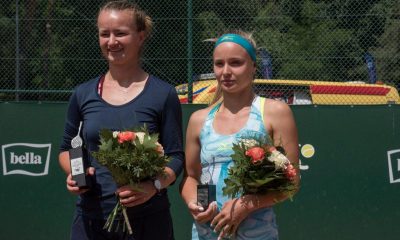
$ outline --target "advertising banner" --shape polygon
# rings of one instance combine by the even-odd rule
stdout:
[[[301,177],[301,189],[292,201],[288,200],[275,206],[281,240],[321,240],[339,240],[367,239],[396,240],[400,234],[400,230],[395,223],[400,219],[398,205],[400,198],[400,106],[393,105],[375,106],[310,106],[292,106],[298,127]],[[69,194],[65,186],[66,175],[58,165],[59,146],[61,141],[67,104],[46,103],[0,103],[0,144],[1,150],[0,193],[0,206],[2,213],[0,239],[69,239],[69,234],[76,196]],[[179,194],[178,188],[180,181],[180,177],[169,191],[174,224],[175,239],[186,240],[190,238],[192,220]],[[182,105],[184,117],[184,131],[191,113],[206,105]]]

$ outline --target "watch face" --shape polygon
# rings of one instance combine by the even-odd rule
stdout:
[[[154,179],[154,185],[157,190],[161,190],[161,182],[160,181],[156,179],[155,181]]]

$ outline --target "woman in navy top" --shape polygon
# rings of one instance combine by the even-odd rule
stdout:
[[[101,52],[108,62],[108,71],[104,74],[77,86],[70,99],[67,113],[64,133],[59,160],[61,167],[67,173],[66,186],[71,193],[78,195],[75,214],[71,231],[71,239],[164,239],[169,240],[174,238],[168,198],[166,188],[173,183],[182,170],[183,164],[182,129],[181,121],[182,117],[180,104],[174,87],[144,71],[140,64],[140,57],[143,45],[152,30],[152,19],[137,6],[126,1],[114,1],[106,4],[99,11],[97,22]],[[150,132],[159,134],[159,142],[163,145],[165,153],[172,158],[165,169],[166,176],[142,182],[140,187],[144,192],[136,192],[129,186],[117,187],[108,169],[101,165],[89,153],[98,150],[99,140],[99,130],[108,129],[116,131],[146,124]],[[86,154],[91,166],[88,172],[94,184],[88,189],[80,189],[72,179],[68,151],[71,147],[71,140],[78,134],[80,122],[83,122],[80,134],[83,139]],[[129,236],[122,231],[110,233],[103,229],[104,223],[118,200],[127,208],[130,221],[133,228],[133,235]],[[154,225],[155,218],[158,224],[155,232]]]

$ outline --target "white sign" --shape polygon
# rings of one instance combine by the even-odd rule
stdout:
[[[301,157],[301,158],[305,159],[304,158],[308,159],[312,158],[315,154],[316,151],[313,145],[311,144],[305,144],[303,145],[299,144],[300,151]],[[304,164],[300,158],[300,167],[299,165],[300,170],[308,170],[309,168],[309,166]]]
[[[3,171],[3,175],[7,175],[18,174],[32,176],[40,176],[47,175],[48,173],[51,149],[51,144],[43,144],[21,143],[11,143],[13,144],[2,145],[2,155]]]
[[[397,150],[393,150],[387,151],[388,161],[389,179],[390,183],[400,183],[400,149],[395,149]]]

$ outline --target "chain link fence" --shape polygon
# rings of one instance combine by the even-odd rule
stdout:
[[[153,19],[155,23],[153,34],[145,49],[142,62],[147,71],[176,86],[190,82],[189,86],[180,86],[180,95],[188,101],[200,102],[196,95],[213,85],[208,82],[197,80],[201,74],[212,73],[212,57],[213,43],[206,40],[217,36],[228,29],[241,29],[253,33],[259,49],[257,79],[305,80],[317,82],[283,81],[272,84],[262,83],[256,84],[258,93],[268,92],[267,96],[284,99],[289,102],[300,90],[303,99],[315,102],[313,97],[337,97],[339,104],[341,98],[350,97],[349,104],[356,95],[363,95],[364,103],[378,103],[374,96],[385,97],[390,91],[394,96],[389,102],[397,102],[396,96],[400,83],[400,1],[396,0],[251,0],[173,0],[136,1]],[[105,1],[57,0],[0,0],[0,35],[2,42],[0,49],[0,101],[66,101],[76,85],[106,72],[107,64],[101,56],[97,40],[96,17],[99,8]],[[313,85],[328,82],[357,82],[357,90],[352,91],[341,85],[319,92]],[[366,92],[361,83],[366,86],[383,87],[387,85],[394,88],[386,91]]]

